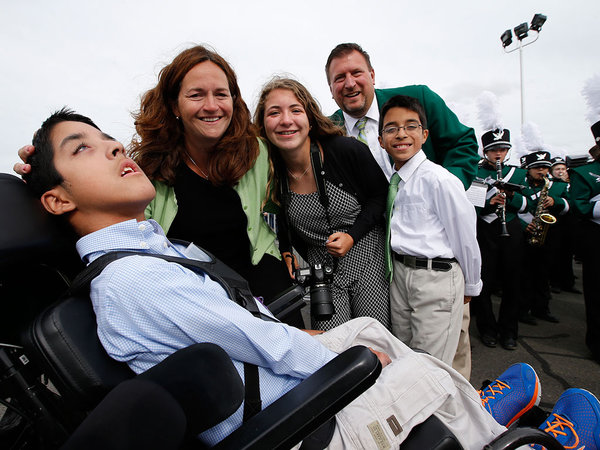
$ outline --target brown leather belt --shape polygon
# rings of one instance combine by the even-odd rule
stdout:
[[[394,253],[394,258],[406,266],[412,268],[419,269],[430,269],[438,271],[447,271],[451,270],[452,266],[452,262],[456,262],[456,258],[436,258],[430,259],[421,257],[417,257],[408,255],[403,255]]]

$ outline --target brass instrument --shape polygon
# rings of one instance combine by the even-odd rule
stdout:
[[[510,236],[507,229],[506,220],[506,194],[502,191],[501,194],[504,198],[504,203],[498,206],[496,212],[501,221],[501,230],[500,237],[506,237]],[[497,181],[502,183],[502,163],[500,159],[496,159],[496,167]]]
[[[544,202],[548,195],[549,187],[549,178],[544,176],[544,185],[540,193],[534,217],[532,223],[535,227],[533,232],[528,239],[528,243],[533,246],[541,246],[544,244],[549,226],[556,223],[557,219],[546,211],[544,207]]]

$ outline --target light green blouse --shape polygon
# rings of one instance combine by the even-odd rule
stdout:
[[[247,231],[251,247],[250,251],[252,264],[256,265],[262,258],[265,252],[281,260],[280,253],[275,242],[275,234],[265,221],[261,207],[266,195],[266,188],[268,177],[269,163],[267,147],[263,140],[259,138],[259,155],[253,167],[242,177],[234,188],[240,198],[242,207],[247,217]],[[167,233],[177,214],[178,206],[174,188],[161,181],[153,181],[156,192],[156,196],[148,206],[145,211],[146,218],[156,220]]]

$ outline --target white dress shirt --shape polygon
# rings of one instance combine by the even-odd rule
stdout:
[[[428,258],[456,258],[463,272],[465,279],[465,296],[475,296],[479,294],[482,286],[480,275],[481,267],[481,256],[476,237],[476,215],[474,207],[467,198],[462,184],[459,179],[442,167],[428,160],[421,149],[397,171],[401,179],[394,203],[391,221],[391,248],[396,253]]]
[[[380,115],[376,99],[373,99],[371,106],[366,115],[367,120],[364,131],[368,146],[374,158],[387,178],[389,180],[394,171],[387,152],[380,146],[378,139],[378,127]],[[353,137],[358,138],[359,131],[356,124],[360,119],[355,118],[343,112],[346,130],[348,135]]]

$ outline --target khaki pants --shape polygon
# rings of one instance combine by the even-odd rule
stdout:
[[[470,321],[470,305],[466,304],[464,307],[462,322],[457,350],[452,363],[452,367],[456,370],[468,381],[470,381],[471,369],[471,353],[469,329]]]
[[[369,318],[357,318],[315,337],[332,351],[340,352],[355,345],[364,345],[387,353],[393,362],[383,369],[382,373],[375,384],[336,415],[336,428],[329,449],[378,449],[397,448],[409,433],[412,428],[434,414],[454,433],[465,449],[480,448],[505,431],[482,406],[479,395],[460,374],[439,360],[428,355],[414,352],[396,338],[376,320]]]
[[[394,260],[394,273],[392,282],[390,286],[390,306],[392,329],[393,334],[411,348],[423,350],[451,366],[457,349],[461,327],[464,303],[464,276],[457,262],[451,263],[452,269],[446,272],[426,269],[416,269],[408,267],[398,261]]]

